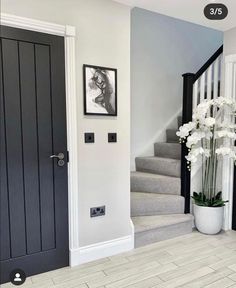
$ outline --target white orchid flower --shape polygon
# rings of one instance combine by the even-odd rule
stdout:
[[[206,134],[205,133],[200,131],[197,131],[195,132],[190,136],[187,138],[187,140],[186,146],[189,148],[193,147],[192,146],[197,144],[201,139],[205,137]]]
[[[186,138],[192,130],[196,128],[196,123],[192,122],[188,122],[190,123],[185,124],[178,129],[180,130],[176,132],[176,135],[181,138]]]
[[[210,131],[205,131],[205,137],[208,141],[209,140],[213,137],[213,133]]]
[[[216,122],[215,118],[211,117],[209,117],[204,120],[204,125],[208,127],[213,127],[214,126]]]
[[[225,147],[221,146],[220,148],[216,149],[216,154],[224,156],[229,155],[227,156],[234,157],[235,155],[234,149],[233,151],[230,147]]]
[[[236,134],[233,132],[231,132],[226,130],[222,130],[220,131],[216,131],[215,134],[215,138],[224,138],[228,137],[226,138],[236,139]]]
[[[201,147],[197,147],[199,148],[193,148],[185,158],[188,159],[186,160],[192,163],[195,163],[197,161],[197,157],[200,155],[205,155],[206,157],[210,157],[210,150],[208,149],[204,149]]]
[[[185,157],[188,162],[194,163],[197,162],[197,157],[194,155],[190,154],[186,156]]]
[[[209,158],[211,155],[211,150],[209,149],[204,149],[204,153],[205,157]]]

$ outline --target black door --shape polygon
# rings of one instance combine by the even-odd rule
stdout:
[[[27,276],[63,267],[68,265],[69,252],[68,243],[68,202],[67,177],[66,109],[65,96],[64,38],[57,36],[1,26],[0,59],[0,121],[1,126],[0,159],[1,176],[0,237],[1,283],[8,282],[10,272],[17,268],[24,270]],[[64,159],[50,158],[50,155],[64,153]]]

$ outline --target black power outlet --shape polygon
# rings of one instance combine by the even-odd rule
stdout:
[[[84,135],[85,139],[85,143],[94,143],[95,141],[95,137],[94,133],[85,133]]]
[[[110,143],[114,142],[112,143],[117,142],[117,133],[108,133],[108,142]]]
[[[90,216],[91,218],[95,217],[104,216],[105,214],[105,206],[99,206],[101,207],[96,207],[90,208]]]

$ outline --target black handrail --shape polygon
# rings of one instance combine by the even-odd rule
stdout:
[[[214,62],[223,52],[223,44],[208,60],[197,72],[195,75],[195,80],[194,82],[199,79],[202,74],[211,66]]]
[[[187,73],[182,75],[183,77],[183,101],[182,120],[182,124],[187,123],[192,120],[192,112],[193,90],[193,86],[195,82],[214,62],[223,52],[223,44],[209,59],[198,71],[196,74],[192,73]],[[191,175],[187,167],[187,161],[185,157],[188,153],[188,150],[184,142],[181,149],[182,152],[181,157],[181,194],[185,199],[185,213],[190,213],[190,195],[191,179]]]

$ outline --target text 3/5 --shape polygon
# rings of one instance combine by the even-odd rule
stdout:
[[[210,15],[222,15],[222,12],[223,14],[222,8],[210,8]]]
[[[226,18],[228,14],[228,9],[224,4],[218,3],[211,3],[206,6],[204,10],[205,17],[211,20],[221,20]]]

